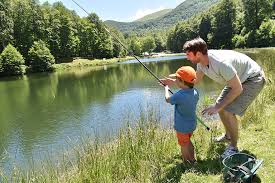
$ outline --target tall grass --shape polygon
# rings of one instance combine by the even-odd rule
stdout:
[[[138,120],[136,126],[132,128],[129,124],[126,128],[121,130],[116,140],[104,145],[92,144],[87,145],[78,156],[79,175],[71,179],[72,182],[146,182],[149,180],[154,180],[159,178],[158,176],[162,174],[161,169],[162,160],[168,155],[174,155],[176,143],[171,143],[173,138],[172,131],[168,130],[163,130],[160,126],[159,122],[156,119],[155,113],[152,112],[148,115],[142,114],[143,117]]]
[[[72,149],[77,159],[73,162],[68,161],[69,158],[64,155],[64,160],[57,164],[53,162],[45,162],[41,165],[41,169],[24,172],[19,169],[14,169],[9,179],[2,174],[2,182],[166,182],[178,180],[183,172],[196,171],[207,174],[209,172],[216,174],[220,171],[221,165],[218,160],[218,155],[223,147],[212,143],[211,138],[214,132],[209,133],[202,128],[198,128],[193,140],[196,150],[197,157],[199,164],[196,169],[191,169],[188,165],[184,166],[181,159],[179,146],[178,146],[174,130],[170,129],[165,129],[160,125],[159,114],[152,109],[149,110],[152,112],[140,114],[141,118],[137,119],[135,127],[129,125],[125,128],[121,129],[115,140],[102,144],[95,139],[90,139],[84,142],[79,146]]]
[[[249,109],[241,120],[243,125],[246,126],[252,123],[263,124],[267,119],[267,115],[265,115],[266,108],[273,104],[274,106],[275,98],[274,76],[275,64],[275,59],[274,57],[275,53],[275,49],[256,49],[255,51],[250,54],[250,56],[256,60],[262,67],[265,73],[266,77],[266,84],[264,88],[261,92],[259,96],[253,102],[249,107]]]

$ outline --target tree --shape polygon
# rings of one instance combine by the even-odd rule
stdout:
[[[232,40],[234,33],[234,24],[236,16],[236,9],[233,0],[224,0],[218,5],[217,10],[214,14],[214,18],[212,24],[212,39],[208,41],[210,41],[210,46],[216,48],[232,48]]]
[[[51,52],[55,58],[60,58],[63,56],[61,51],[60,40],[60,26],[61,28],[60,15],[61,13],[56,9],[51,7],[51,5],[47,2],[43,4],[41,8],[45,18],[45,23],[47,35],[44,41],[49,45],[49,50],[50,48]]]
[[[94,54],[95,58],[109,58],[113,57],[113,42],[111,38],[108,34],[107,32],[98,32],[97,39],[98,42],[96,42],[97,44],[95,46],[95,52]]]
[[[153,37],[149,36],[145,37],[142,41],[142,52],[148,52],[150,54],[156,47],[155,41]]]
[[[10,5],[10,1],[2,0],[0,0],[0,37],[0,42],[1,40],[0,47],[0,52],[4,49],[7,44],[7,43],[11,42],[11,41],[13,38],[12,33],[13,35],[13,24],[12,13],[11,15],[12,10]]]
[[[155,40],[156,47],[154,51],[159,52],[164,51],[166,47],[164,39],[166,38],[163,38],[163,34],[161,37],[160,33],[158,34],[154,34],[153,36]]]
[[[275,25],[274,21],[270,20],[268,21],[263,21],[261,25],[257,31],[257,45],[260,47],[267,47],[272,45],[272,41],[274,38],[273,32],[274,30],[272,29],[275,29]]]
[[[272,6],[272,13],[271,18],[274,19],[275,19],[275,1],[273,1]]]
[[[239,35],[235,35],[232,39],[233,46],[236,48],[244,48],[246,44],[246,40],[247,38],[243,36]]]
[[[57,11],[59,12],[59,20],[60,24],[58,34],[59,32],[60,44],[60,51],[62,54],[62,58],[66,58],[79,55],[79,48],[80,40],[77,34],[76,22],[80,20],[75,13],[75,12],[69,10],[61,3],[63,2],[57,2],[53,4],[53,8]]]
[[[126,41],[124,37],[121,32],[120,33],[117,29],[113,28],[109,28],[110,31],[113,36],[112,38],[113,48],[113,57],[122,57],[126,56],[127,52],[122,46],[119,42],[120,42],[126,46]],[[117,38],[114,38],[115,37]]]
[[[174,51],[177,52],[182,52],[183,46],[185,42],[196,37],[198,37],[198,27],[199,23],[195,19],[191,19],[186,21],[185,21],[176,28],[175,31],[174,35],[175,39],[175,46]]]
[[[31,4],[34,1],[26,0],[23,0],[19,1],[15,1],[13,17],[14,21],[14,36],[15,42],[14,40],[14,45],[26,59],[27,55],[29,49],[32,45],[35,38],[33,29],[33,25],[34,21],[32,15],[33,15],[32,11]]]
[[[67,16],[65,15],[61,15],[60,19],[60,23],[61,25],[59,31],[60,29],[60,50],[62,54],[63,57],[71,57],[73,54],[73,50],[74,42],[73,44],[74,39],[72,23],[71,19]]]
[[[170,32],[168,34],[166,45],[167,49],[173,51],[174,51],[176,46],[174,45],[176,45],[175,42],[175,30],[170,30]]]
[[[38,3],[40,2],[36,0],[31,0],[30,3],[30,21],[32,22],[29,22],[32,28],[31,27],[32,33],[32,37],[33,35],[34,40],[40,40],[38,39],[45,40],[46,40],[47,35],[46,28],[45,15],[42,10],[42,9]]]
[[[41,40],[37,41],[35,41],[33,45],[30,49],[28,53],[28,62],[29,70],[32,72],[39,72],[50,71],[54,68],[52,66],[55,62],[55,60],[49,49],[47,47],[45,43]]]
[[[78,22],[78,36],[80,40],[80,56],[85,57],[94,57],[95,51],[94,45],[96,44],[96,35],[97,33],[95,25],[86,18],[85,18]]]
[[[103,31],[104,27],[104,24],[103,26],[102,22],[98,16],[94,13],[90,13],[88,17],[87,17],[91,23],[95,24],[100,31]]]
[[[0,71],[1,75],[19,75],[23,73],[23,70],[21,66],[22,65],[24,64],[24,59],[21,54],[17,51],[15,47],[14,47],[10,44],[8,44],[8,45],[3,51],[0,57]]]
[[[95,50],[94,51],[94,57],[97,58],[109,58],[113,57],[113,52],[114,46],[113,48],[113,43],[112,39],[106,30],[104,23],[102,22],[96,14],[92,13],[86,18],[90,19],[88,20],[94,24],[95,24],[96,32],[95,40],[94,45]]]
[[[271,37],[271,42],[270,46],[275,47],[275,24],[274,22],[272,29],[270,33]]]
[[[129,42],[128,44],[129,46],[130,51],[132,51],[134,55],[138,55],[137,56],[141,55],[142,49],[141,51],[142,47],[141,49],[141,43],[136,36],[132,36],[128,38]]]
[[[207,37],[211,30],[211,20],[210,15],[207,15],[203,16],[200,22],[199,29],[199,33],[200,37],[206,41],[207,42],[208,42],[208,38]]]
[[[247,30],[247,32],[255,30],[257,30],[260,26],[263,20],[270,15],[272,11],[271,12],[272,7],[269,1],[267,0],[242,0],[244,8],[244,23]]]

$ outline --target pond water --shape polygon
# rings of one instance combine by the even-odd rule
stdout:
[[[25,168],[28,167],[31,162],[45,158],[45,154],[54,154],[71,145],[78,142],[83,136],[99,137],[102,139],[113,136],[117,133],[119,129],[125,127],[127,121],[130,123],[129,119],[139,118],[141,111],[146,112],[148,108],[153,107],[159,111],[163,122],[172,121],[173,113],[173,107],[165,102],[164,97],[164,89],[157,82],[155,78],[136,61],[130,61],[122,63],[87,69],[79,69],[54,73],[36,74],[17,79],[13,78],[6,79],[2,78],[0,81],[0,104],[1,108],[0,123],[0,168],[9,171],[14,165]],[[174,73],[180,66],[191,64],[182,56],[175,56],[171,57],[166,57],[147,59],[141,61],[160,78],[166,76],[170,73]],[[203,82],[198,86],[201,96],[215,91],[222,86],[217,85],[210,80],[206,78],[205,82]],[[172,124],[163,124],[168,126]]]

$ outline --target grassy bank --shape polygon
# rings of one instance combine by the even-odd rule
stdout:
[[[54,66],[53,66],[55,71],[66,70],[76,68],[90,67],[108,65],[106,64],[111,64],[125,61],[135,59],[134,57],[130,56],[125,56],[127,57],[120,58],[102,59],[90,59],[78,58],[72,59],[69,61],[64,61],[67,63],[54,64]],[[137,57],[141,59],[144,58],[153,58],[158,57],[173,56],[182,55],[183,53],[168,54],[162,53],[158,53],[158,54],[150,56],[151,57]]]
[[[128,57],[120,58],[102,59],[92,59],[76,58],[71,61],[66,63],[54,64],[54,66],[53,66],[55,71],[66,70],[74,68],[85,67],[89,67],[100,66],[104,65],[111,64],[128,60],[134,59],[133,57],[127,56]]]
[[[174,130],[165,128],[160,125],[158,109],[157,108],[141,114],[139,119],[135,121],[136,126],[127,126],[121,130],[115,139],[106,144],[102,144],[94,139],[87,140],[77,147],[73,147],[71,151],[77,159],[73,160],[65,158],[56,167],[45,161],[45,165],[41,165],[41,170],[37,169],[26,173],[16,169],[14,171],[11,179],[2,174],[2,182],[73,182],[101,182],[164,182],[217,183],[221,182],[222,174],[222,165],[218,156],[223,152],[226,144],[217,144],[212,142],[211,138],[223,132],[222,124],[216,121],[208,122],[212,128],[212,132],[208,132],[199,124],[192,140],[194,142],[198,163],[192,166],[182,164],[180,156],[180,150],[177,144]],[[269,79],[265,88],[249,108],[244,117],[240,119],[240,139],[239,148],[244,152],[252,154],[258,158],[264,160],[263,166],[259,169],[258,173],[259,177],[263,183],[270,183],[274,181],[275,159],[274,151],[275,147],[275,102],[274,71],[275,67],[274,52],[265,52],[265,50],[261,50],[250,54],[265,68],[266,74]],[[212,99],[207,97],[204,103],[210,103]],[[166,123],[173,124],[172,120]]]
[[[101,144],[94,140],[89,140],[73,150],[78,160],[71,162],[65,159],[59,167],[53,166],[44,166],[40,172],[36,170],[27,174],[15,171],[12,180],[6,182],[93,182],[193,182],[206,182],[216,183],[221,182],[222,174],[222,165],[218,156],[224,151],[225,144],[217,144],[212,142],[211,138],[222,131],[222,126],[215,123],[210,124],[213,130],[211,133],[204,130],[200,125],[194,135],[193,141],[195,146],[198,164],[194,166],[183,165],[180,156],[180,151],[176,142],[176,138],[173,130],[164,129],[159,125],[158,114],[152,113],[137,121],[137,127],[127,127],[121,131],[115,140],[107,144]],[[254,103],[242,121],[239,147],[244,152],[252,154],[258,158],[264,160],[263,166],[259,169],[258,174],[262,182],[268,183],[273,181],[274,177],[274,164],[275,120],[274,104],[272,107],[270,98],[265,98],[271,95],[269,92],[275,88],[269,84]],[[253,109],[264,108],[261,114]],[[263,116],[259,120],[258,116]]]

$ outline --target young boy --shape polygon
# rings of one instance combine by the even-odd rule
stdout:
[[[169,91],[169,87],[167,84],[165,87],[165,96],[166,102],[175,105],[174,120],[174,128],[175,128],[178,140],[178,143],[181,147],[182,158],[184,162],[191,163],[195,163],[194,147],[190,139],[194,130],[196,129],[196,106],[199,99],[199,94],[197,90],[193,88],[194,84],[193,84],[196,78],[196,72],[192,67],[188,66],[183,66],[178,69],[175,74],[169,75],[170,79],[172,77],[176,79],[175,83],[180,90],[171,96],[170,97]]]

